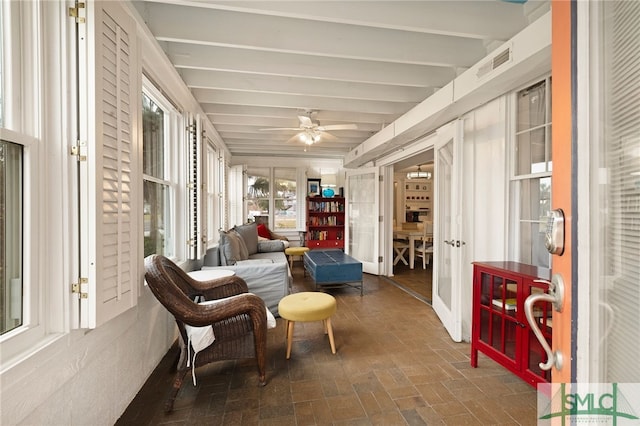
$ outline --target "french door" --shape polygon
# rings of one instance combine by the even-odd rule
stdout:
[[[462,194],[461,185],[462,121],[458,120],[439,129],[437,139],[435,143],[435,185],[434,256],[434,277],[432,289],[432,304],[435,311],[453,340],[458,342],[462,340],[461,313],[461,280],[462,268],[461,261],[465,243],[462,238],[461,223],[461,204]]]
[[[379,217],[379,177],[378,167],[373,168],[364,168],[348,171],[346,176],[347,180],[346,191],[346,203],[347,207],[346,218],[347,225],[346,230],[345,252],[361,262],[363,266],[363,272],[376,275],[380,275],[379,249],[379,230],[380,226]]]

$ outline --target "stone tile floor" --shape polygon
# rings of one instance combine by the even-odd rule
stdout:
[[[478,369],[469,365],[470,344],[452,342],[430,305],[404,291],[387,278],[365,275],[365,295],[352,288],[327,290],[337,298],[338,309],[332,320],[338,353],[333,356],[321,323],[296,323],[291,360],[286,360],[284,320],[278,318],[276,328],[269,331],[267,385],[258,388],[254,361],[222,362],[197,369],[197,387],[187,378],[177,397],[173,414],[163,413],[164,398],[171,385],[177,349],[170,350],[116,424],[121,425],[170,425],[174,424],[239,425],[421,425],[425,424],[536,425],[536,390],[480,353]],[[304,277],[301,262],[294,265],[294,292],[313,289],[311,281]]]

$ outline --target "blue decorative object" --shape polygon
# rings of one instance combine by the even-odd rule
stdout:
[[[334,190],[331,188],[324,188],[322,192],[323,197],[330,198],[334,196],[335,194]]]

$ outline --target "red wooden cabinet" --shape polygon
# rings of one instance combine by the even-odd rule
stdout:
[[[540,369],[539,362],[546,362],[546,354],[527,322],[524,310],[524,302],[529,295],[547,291],[548,285],[535,280],[550,280],[550,270],[516,262],[474,262],[473,285],[473,313],[471,351],[471,367],[478,367],[478,352],[482,352],[533,386],[540,382],[549,382],[551,372]],[[534,306],[534,317],[547,341],[551,345],[552,327],[552,307],[550,303],[539,303]]]
[[[306,201],[307,203],[306,245],[311,249],[318,248],[344,248],[345,204],[345,198],[341,197],[333,197],[329,198],[319,197],[307,197]]]

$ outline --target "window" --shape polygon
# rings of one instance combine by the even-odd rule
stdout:
[[[217,192],[218,190],[218,217],[217,228],[213,229],[227,229],[227,225],[230,214],[230,208],[228,195],[229,181],[228,170],[226,166],[223,154],[218,155],[217,167],[218,185]],[[211,233],[219,234],[212,229]]]
[[[206,185],[206,206],[207,236],[207,247],[214,242],[214,234],[218,234],[214,231],[218,228],[216,225],[217,221],[216,216],[220,213],[218,208],[219,202],[217,190],[217,181],[216,177],[217,165],[218,160],[216,151],[210,140],[208,138],[205,147],[205,169],[206,177],[205,181]]]
[[[46,341],[46,335],[53,336],[59,329],[58,315],[61,310],[59,306],[47,303],[41,295],[45,285],[52,290],[59,282],[54,278],[47,280],[38,280],[39,272],[39,248],[47,243],[46,252],[53,252],[51,257],[60,262],[59,247],[52,248],[51,243],[41,238],[39,224],[50,225],[50,200],[39,191],[44,178],[43,170],[38,167],[43,144],[39,133],[52,127],[50,123],[59,123],[58,111],[51,112],[51,122],[43,123],[40,116],[46,102],[40,92],[50,85],[49,74],[43,76],[40,61],[42,51],[49,40],[42,41],[36,37],[42,26],[38,12],[41,6],[35,2],[0,2],[0,236],[0,372],[12,365],[24,351],[31,350]],[[49,159],[51,170],[61,166]],[[49,141],[53,147],[58,139],[53,135]],[[42,86],[28,84],[37,80]],[[57,84],[65,84],[58,79]],[[61,182],[50,182],[55,185]]]
[[[218,153],[216,148],[211,140],[207,137],[205,145],[205,153],[206,195],[207,247],[217,242],[219,236],[218,229],[225,228],[225,218],[226,216],[224,190],[225,178],[225,169],[222,155]]]
[[[247,204],[248,220],[263,223],[269,223],[270,207],[270,168],[255,168],[249,167],[246,172],[247,180],[246,202]]]
[[[274,168],[275,181],[274,196],[274,229],[297,229],[297,223],[296,168]]]
[[[544,241],[546,219],[549,214],[551,202],[551,113],[550,106],[551,80],[549,78],[517,92],[514,161],[513,175],[511,183],[514,217],[516,222],[512,225],[515,244],[514,250],[516,259],[520,262],[550,268],[551,257],[545,248]]]
[[[143,175],[144,253],[145,257],[151,254],[161,254],[168,257],[175,257],[173,216],[174,188],[170,163],[170,136],[175,129],[174,122],[175,112],[167,101],[151,89],[145,86],[145,92],[142,97],[143,123]]]
[[[23,294],[22,280],[23,258],[22,232],[23,224],[23,146],[2,140],[0,144],[0,239],[1,243],[0,248],[0,335],[10,331],[23,324],[22,312]]]
[[[264,168],[248,167],[246,172],[247,180],[246,202],[247,206],[247,221],[255,221],[259,223],[267,223],[273,230],[290,230],[297,229],[297,182],[296,178],[297,170],[293,168]]]
[[[23,195],[24,191],[23,174],[23,145],[2,139],[0,143],[0,335],[19,327],[23,324],[23,208]],[[6,36],[5,31],[0,31],[0,128],[5,127],[5,69],[4,44],[10,41]],[[4,7],[0,6],[0,23],[6,28]]]

